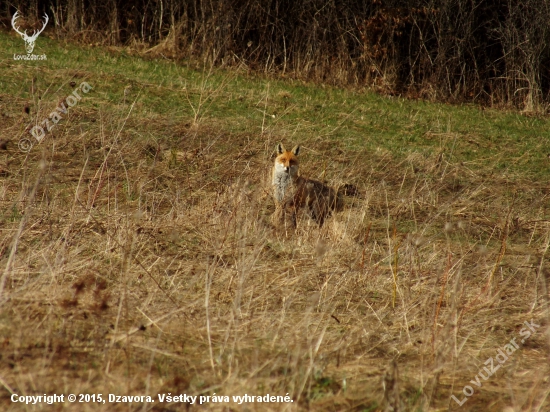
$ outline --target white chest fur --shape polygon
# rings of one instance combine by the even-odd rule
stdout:
[[[285,197],[285,194],[293,183],[292,169],[289,173],[283,165],[276,165],[274,170],[272,182],[274,190],[274,197],[277,202],[282,202]]]

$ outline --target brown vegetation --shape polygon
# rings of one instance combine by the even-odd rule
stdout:
[[[101,118],[96,132],[76,137],[57,133],[55,149],[42,152],[36,148],[27,156],[14,151],[2,187],[2,204],[12,206],[11,219],[2,221],[4,236],[0,244],[2,268],[0,381],[4,387],[0,400],[3,410],[22,410],[10,401],[10,391],[22,394],[62,393],[143,394],[241,395],[290,394],[294,404],[270,404],[269,410],[418,410],[457,410],[451,394],[458,397],[490,356],[519,334],[524,322],[532,319],[541,326],[496,374],[483,383],[462,409],[498,411],[509,405],[517,412],[548,409],[548,275],[545,261],[550,239],[545,188],[446,161],[444,151],[433,158],[413,154],[399,163],[390,152],[358,152],[330,158],[335,142],[305,141],[302,146],[316,148],[317,156],[303,154],[302,173],[320,176],[319,159],[331,158],[329,182],[346,182],[357,187],[356,197],[348,197],[345,210],[330,217],[322,228],[307,218],[299,220],[297,232],[288,239],[269,225],[269,217],[274,209],[268,181],[273,158],[270,150],[278,140],[266,135],[266,142],[243,135],[220,136],[219,132],[201,125],[186,128],[158,122],[155,127],[167,135],[181,135],[180,143],[132,143],[115,132],[105,136],[100,133],[112,119]],[[129,410],[126,404],[74,405],[69,410]],[[239,405],[208,403],[209,410],[235,410]],[[164,411],[181,409],[156,402],[145,410]],[[73,111],[78,118],[95,117],[77,108]],[[250,410],[268,410],[263,406],[249,404]]]
[[[60,60],[34,67],[22,62],[4,64],[5,87],[0,97],[0,410],[149,411],[201,410],[195,406],[161,403],[156,394],[290,396],[292,403],[253,404],[207,403],[202,410],[377,411],[546,411],[550,409],[550,332],[548,251],[550,239],[547,174],[535,169],[548,165],[543,118],[513,114],[506,118],[489,110],[463,111],[443,105],[428,105],[437,117],[401,99],[300,90],[301,82],[289,82],[271,98],[269,86],[241,81],[224,90],[230,80],[206,83],[213,70],[192,85],[192,71],[171,71],[175,80],[133,77],[124,67],[144,73],[169,71],[177,65],[139,65],[136,59],[90,65],[92,52],[75,65]],[[376,3],[347,15],[368,35],[364,38],[333,17],[347,8],[313,2],[288,5],[253,3],[222,3],[222,9],[212,9],[212,3],[148,3],[139,21],[139,8],[98,5],[81,12],[86,3],[71,2],[54,6],[57,36],[79,33],[82,41],[132,44],[144,52],[184,57],[334,83],[374,85],[384,92],[453,99],[486,98],[517,104],[530,110],[545,101],[544,49],[527,42],[513,26],[527,19],[535,4],[496,9],[482,3],[472,15],[467,8],[412,8]],[[346,192],[344,209],[329,216],[321,227],[305,214],[298,217],[296,231],[287,235],[269,223],[275,208],[269,183],[275,144],[281,140],[301,143],[301,174]],[[26,154],[18,149],[16,140],[47,116],[67,91],[86,79],[95,89]],[[156,403],[28,406],[10,401],[12,393],[23,395],[60,394],[151,395]],[[477,57],[478,29],[510,38],[509,52],[490,54],[496,72],[482,70]],[[473,381],[512,338],[520,345],[495,374],[475,385]],[[461,13],[474,20],[462,29],[473,36],[450,36],[444,24],[459,24]],[[498,13],[499,33],[476,19]],[[520,344],[526,320],[540,326]],[[352,53],[350,38],[368,45],[364,54]],[[464,398],[465,384],[475,391],[460,408],[451,397]],[[41,11],[42,3],[20,4],[21,12]],[[278,29],[293,21],[296,31],[280,37]],[[401,55],[407,48],[417,52],[405,66]],[[225,18],[231,26],[216,25],[216,18]],[[493,122],[490,134],[478,125]],[[464,64],[451,56],[469,56]],[[427,40],[418,44],[412,32]]]
[[[239,66],[250,70],[340,85],[370,86],[382,92],[438,100],[475,102],[485,104],[507,104],[529,111],[545,111],[550,89],[548,73],[550,58],[550,6],[546,0],[509,1],[505,0],[489,0],[478,2],[467,0],[414,0],[329,2],[316,0],[294,2],[277,0],[271,2],[234,0],[150,1],[127,2],[118,0],[103,2],[64,0],[52,4],[36,0],[20,0],[8,3],[0,10],[5,26],[9,28],[9,20],[17,8],[32,21],[48,12],[56,26],[47,30],[61,38],[66,37],[93,44],[129,45],[149,54],[223,66]]]

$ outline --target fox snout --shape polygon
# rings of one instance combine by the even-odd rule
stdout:
[[[297,162],[294,162],[288,159],[279,159],[276,163],[276,164],[275,168],[280,172],[286,174],[292,174],[293,172],[293,167],[295,170],[297,166]]]

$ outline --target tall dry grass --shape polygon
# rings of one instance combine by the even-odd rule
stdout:
[[[232,134],[207,121],[184,125],[163,118],[137,119],[129,115],[131,104],[124,101],[119,112],[75,108],[71,118],[90,123],[92,128],[79,134],[77,126],[61,127],[27,155],[7,146],[0,198],[4,208],[0,246],[3,290],[0,299],[2,409],[23,410],[24,406],[10,402],[10,394],[87,393],[154,396],[161,393],[204,395],[290,394],[293,404],[247,405],[248,410],[459,410],[451,395],[458,397],[490,356],[518,335],[524,321],[533,319],[541,327],[467,402],[460,410],[546,411],[549,405],[548,270],[546,260],[550,236],[545,187],[496,171],[491,160],[460,164],[449,160],[454,136],[443,133],[441,151],[430,156],[412,152],[402,160],[389,152],[348,151],[327,138],[302,140],[302,173],[308,177],[327,180],[330,185],[353,184],[357,192],[346,198],[346,209],[330,218],[321,229],[303,215],[294,234],[277,232],[269,223],[274,207],[268,182],[275,143],[282,139],[290,146],[292,136]],[[184,406],[159,404],[67,404],[63,410],[181,410]],[[131,138],[134,132],[154,123],[156,130],[179,139]],[[241,410],[239,405],[208,403],[206,410]]]

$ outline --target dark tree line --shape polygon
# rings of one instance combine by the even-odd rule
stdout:
[[[113,0],[101,2],[86,0],[12,0],[1,5],[0,15],[6,27],[17,8],[21,14],[37,19],[47,11],[57,36],[68,36],[81,41],[114,44],[135,44],[161,47],[170,57],[200,61],[221,66],[242,65],[254,70],[341,85],[370,86],[387,93],[451,101],[471,101],[486,104],[509,104],[528,111],[543,109],[550,100],[550,50],[548,46],[550,22],[550,0],[374,0],[368,1],[330,0],[139,0],[132,2]]]

